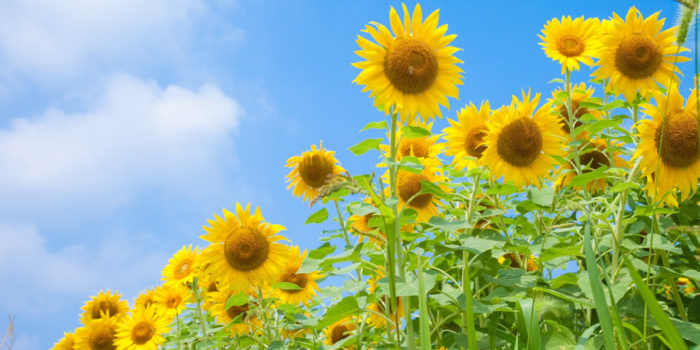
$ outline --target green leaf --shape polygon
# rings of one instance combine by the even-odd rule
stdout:
[[[348,296],[343,299],[338,303],[328,309],[326,313],[323,317],[318,323],[318,328],[324,328],[346,317],[351,316],[361,311],[356,300],[354,296]]]
[[[600,271],[596,262],[591,242],[590,223],[584,223],[584,247],[589,281],[592,289],[593,299],[601,326],[603,330],[607,350],[612,350],[616,349],[615,345],[612,321],[600,281],[601,281]]]
[[[401,137],[404,138],[413,138],[430,136],[431,132],[426,129],[416,126],[404,126],[402,129],[402,133]]]
[[[399,169],[401,169],[413,173],[420,174],[424,168],[423,164],[422,164],[418,158],[411,156],[403,157],[399,163]]]
[[[550,187],[546,187],[541,189],[533,188],[528,191],[528,198],[533,202],[538,205],[546,207],[550,207],[552,203],[554,196],[554,192],[555,194],[554,188]]]
[[[615,193],[622,192],[628,189],[636,189],[641,188],[639,184],[635,182],[626,182],[622,183],[619,183],[613,186],[606,191],[610,193]]]
[[[433,216],[429,219],[428,225],[438,229],[447,231],[451,232],[455,232],[466,227],[466,222],[462,220],[454,221],[449,221],[449,222],[442,218]]]
[[[552,247],[545,249],[542,253],[540,257],[540,262],[546,262],[560,257],[569,256],[582,256],[581,251],[581,244],[575,245],[568,243],[561,243]]]
[[[304,224],[317,223],[321,223],[325,221],[328,217],[328,212],[326,208],[324,208],[310,215],[307,219]]]
[[[373,149],[379,150],[379,146],[383,140],[382,138],[378,138],[374,139],[366,139],[348,149],[355,155],[360,155],[365,153]]]
[[[302,288],[297,285],[293,283],[285,282],[278,282],[273,285],[273,288],[285,290],[301,290],[304,288]]]
[[[335,251],[336,247],[327,242],[318,248],[313,250],[311,250],[308,254],[308,258],[313,259],[321,259]]]
[[[605,171],[607,170],[607,166],[604,165],[599,168],[592,171],[583,173],[575,176],[567,186],[567,188],[575,186],[581,187],[587,184],[592,181],[602,178],[606,177]]]
[[[554,289],[558,289],[564,285],[567,284],[577,285],[578,281],[578,275],[577,275],[573,273],[567,273],[557,277],[550,281],[550,286]]]
[[[225,304],[226,311],[227,310],[234,306],[240,306],[244,305],[248,303],[248,294],[244,292],[240,292],[242,293],[235,294],[228,298]]]
[[[421,180],[421,189],[420,193],[429,193],[434,195],[440,198],[451,197],[447,193],[443,191],[440,187],[431,182],[425,180]]]
[[[543,336],[543,341],[544,349],[569,350],[574,350],[576,345],[575,335],[566,327],[562,326],[551,320],[545,320],[544,322],[548,325],[547,330]]]
[[[525,298],[517,301],[518,313],[517,315],[519,327],[524,334],[527,334],[528,338],[528,342],[530,345],[529,349],[544,349],[542,346],[541,333],[539,321],[539,317],[532,298]]]
[[[267,350],[280,350],[284,348],[284,342],[283,342],[279,340],[274,340],[276,341],[273,341],[268,345]]]
[[[678,350],[688,349],[678,330],[673,324],[668,316],[661,307],[655,296],[649,289],[646,284],[632,264],[624,255],[623,258],[624,262],[638,290],[649,310],[654,317],[655,321],[659,326],[661,330],[671,344],[673,349]]]
[[[603,106],[602,110],[605,111],[611,110],[617,108],[624,108],[625,106],[625,101],[621,100],[614,100]]]
[[[361,132],[370,129],[388,129],[387,122],[385,121],[380,121],[378,122],[371,122],[364,126],[360,131]]]
[[[463,240],[460,236],[462,248],[471,252],[478,255],[490,250],[494,248],[502,248],[504,243],[504,242],[476,237],[467,236],[467,238]]]

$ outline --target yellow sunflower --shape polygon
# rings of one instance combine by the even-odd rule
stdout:
[[[478,110],[472,102],[459,111],[457,117],[457,121],[447,118],[451,126],[444,129],[446,144],[445,156],[454,156],[452,163],[457,169],[469,169],[477,167],[480,159],[486,147],[482,143],[487,130],[487,125],[491,111],[489,102],[485,101],[481,105]]]
[[[645,19],[635,7],[630,7],[625,20],[613,13],[614,18],[602,22],[601,39],[602,46],[599,53],[600,59],[596,64],[601,67],[591,74],[598,79],[610,78],[609,89],[616,89],[616,94],[622,93],[628,101],[633,101],[638,90],[643,96],[649,91],[657,90],[658,83],[666,88],[671,81],[676,78],[675,72],[681,73],[674,65],[674,61],[681,62],[689,61],[686,57],[678,56],[677,52],[688,51],[675,45],[677,27],[661,31],[666,19],[658,19],[659,12],[653,14]]]
[[[583,82],[579,84],[571,86],[571,109],[574,114],[574,128],[580,127],[581,123],[577,120],[588,113],[597,119],[601,119],[603,114],[600,110],[594,109],[590,109],[586,107],[582,107],[581,103],[592,97],[595,91],[593,86],[587,86]],[[562,122],[562,130],[566,135],[570,135],[571,131],[568,123],[569,121],[569,116],[565,101],[560,102],[564,102],[555,109],[561,118]],[[558,95],[564,91],[560,88],[556,88],[552,93],[552,99],[547,101],[553,104],[558,99]],[[587,134],[578,134],[576,139],[588,139]]]
[[[503,264],[507,261],[510,261],[509,266],[520,269],[521,267],[516,257],[513,253],[508,253],[497,259],[499,264]],[[527,265],[526,269],[529,273],[529,271],[534,271],[538,270],[538,266],[536,261],[536,257],[533,255],[529,255],[527,261]],[[521,254],[520,257],[522,259],[524,258]]]
[[[159,344],[163,343],[165,339],[162,335],[169,332],[168,324],[170,323],[170,319],[158,313],[155,307],[144,308],[143,306],[139,306],[133,310],[131,316],[125,318],[119,325],[117,329],[115,343],[117,350],[156,350]]]
[[[53,348],[51,349],[54,350],[73,350],[75,347],[75,334],[73,333],[65,333],[64,331],[64,337],[56,343],[55,343]]]
[[[357,329],[357,325],[355,321],[352,317],[347,317],[329,326],[329,327],[323,331],[327,339],[323,342],[328,345],[332,345],[337,343],[351,336],[353,331]],[[353,349],[356,347],[353,345],[343,347],[343,349]]]
[[[251,334],[260,332],[262,328],[262,323],[257,316],[250,312],[251,302],[237,306],[232,306],[227,309],[226,304],[231,297],[240,293],[231,287],[228,287],[218,291],[210,293],[208,297],[210,301],[208,309],[212,316],[216,318],[217,322],[221,324],[227,325],[239,316],[241,316],[240,323],[232,324],[228,330],[232,336],[237,335]],[[251,298],[256,298],[256,294],[249,290],[248,292]]]
[[[396,132],[396,138],[398,141],[397,147],[396,160],[398,161],[407,156],[411,156],[419,158],[436,158],[442,150],[443,145],[436,142],[439,140],[440,135],[435,135],[420,137],[408,138],[404,137],[402,129],[398,128]],[[420,127],[429,131],[432,131],[433,122],[417,121],[410,125]],[[385,152],[385,157],[390,158],[390,145],[386,144],[382,144],[380,147],[383,152]],[[387,139],[389,139],[390,134],[387,134]],[[381,166],[385,166],[385,164],[381,162]]]
[[[294,284],[302,289],[289,289],[277,288],[272,293],[272,297],[280,299],[282,303],[293,304],[298,305],[300,302],[307,306],[309,306],[311,300],[317,295],[317,291],[320,290],[316,281],[324,276],[317,272],[307,273],[298,273],[299,268],[306,257],[308,252],[306,250],[301,254],[298,246],[290,247],[289,257],[286,264],[278,278],[278,282],[285,282]]]
[[[345,171],[338,163],[334,156],[336,152],[332,151],[324,150],[321,142],[317,150],[315,145],[311,145],[311,151],[303,152],[301,156],[294,156],[288,159],[286,166],[292,168],[286,178],[289,183],[288,188],[292,188],[293,195],[297,197],[304,196],[304,201],[308,200],[312,200],[318,196],[320,188],[327,183],[329,179]]]
[[[209,220],[210,227],[203,227],[207,234],[200,237],[212,243],[201,255],[202,263],[209,264],[207,271],[216,276],[220,283],[242,290],[246,289],[251,285],[259,285],[265,282],[272,284],[279,275],[288,256],[287,246],[277,242],[286,238],[278,234],[284,227],[280,225],[266,223],[258,207],[251,216],[249,203],[244,210],[237,202],[235,215],[224,208],[224,218],[215,215],[216,220]]]
[[[167,318],[171,319],[176,317],[176,315],[180,314],[187,304],[192,298],[192,294],[188,287],[178,284],[168,286],[163,286],[157,290],[154,300],[158,308]]]
[[[102,313],[108,314],[110,316],[115,316],[120,317],[130,310],[126,300],[121,300],[121,294],[116,292],[112,294],[112,293],[108,288],[107,292],[100,291],[97,296],[92,296],[90,301],[87,301],[82,308],[84,311],[80,319],[83,324],[86,324],[92,320],[100,318]]]
[[[603,166],[622,168],[628,168],[627,162],[621,156],[621,152],[616,149],[611,152],[608,151],[608,143],[602,139],[595,139],[590,142],[590,146],[583,150],[580,156],[580,165],[585,168],[582,173],[593,171]],[[560,168],[560,171],[568,171],[563,175],[558,177],[556,182],[558,188],[562,188],[568,185],[576,175],[573,165],[570,160]],[[587,191],[595,194],[604,190],[607,188],[607,183],[605,178],[600,178],[586,184]],[[623,143],[616,143],[616,148],[622,147]],[[574,186],[574,190],[581,190],[580,186]]]
[[[648,104],[644,105],[644,112],[653,119],[640,121],[637,128],[641,141],[632,159],[641,158],[641,168],[643,175],[652,180],[647,183],[656,185],[651,187],[648,192],[651,197],[662,196],[669,192],[665,202],[670,205],[676,205],[676,195],[674,189],[678,188],[681,193],[680,197],[681,201],[687,198],[697,189],[700,172],[700,152],[698,142],[698,121],[696,112],[697,104],[696,92],[697,86],[692,90],[684,108],[684,100],[677,88],[674,84],[668,91],[667,96],[654,91],[653,95],[657,105]],[[659,143],[663,144],[659,153]]]
[[[162,280],[165,281],[165,285],[171,285],[176,283],[185,284],[191,283],[195,275],[195,267],[197,263],[200,252],[199,246],[193,249],[191,244],[188,246],[183,246],[169,261],[168,265],[163,269],[162,273],[163,275]]]
[[[391,311],[392,305],[389,299],[389,296],[385,295],[377,295],[378,301],[371,303],[368,307],[368,309],[382,315],[385,315],[385,308],[389,308]],[[367,323],[377,328],[383,328],[386,324],[386,319],[383,317],[374,313],[369,313]],[[396,322],[397,319],[401,319],[404,313],[404,309],[400,298],[396,298],[397,308],[397,312],[389,312],[390,319]],[[378,286],[377,281],[386,276],[380,271],[375,277],[369,280],[369,294],[376,294]]]
[[[365,236],[369,237],[369,241],[381,247],[386,240],[386,233],[382,232],[379,228],[369,226],[369,221],[378,214],[369,213],[364,215],[353,215],[348,218],[348,222],[351,228],[351,233],[359,235],[358,243],[364,241]],[[367,203],[372,203],[371,198],[366,198],[363,200]]]
[[[204,271],[198,278],[198,287],[200,291],[200,295],[203,297],[204,302],[202,307],[206,309],[210,301],[207,297],[210,293],[215,292],[219,290],[219,283],[217,279],[211,274]]]
[[[457,98],[459,94],[457,86],[462,84],[462,69],[455,64],[463,62],[453,55],[460,49],[448,45],[455,39],[456,35],[446,35],[447,25],[438,26],[439,9],[435,11],[423,21],[421,6],[416,4],[412,18],[403,4],[404,19],[403,24],[393,6],[390,11],[391,32],[382,24],[371,22],[374,27],[367,25],[364,31],[374,39],[376,43],[358,35],[357,43],[362,49],[354,53],[367,60],[352,65],[362,70],[353,82],[365,86],[362,92],[371,90],[370,97],[375,97],[374,107],[382,107],[387,114],[394,105],[403,120],[413,121],[418,113],[424,121],[441,115],[439,104],[449,108],[447,96]]]
[[[439,186],[444,190],[448,189],[437,183],[448,180],[443,174],[442,165],[438,159],[431,158],[419,159],[424,168],[420,173],[413,173],[405,170],[399,169],[397,176],[396,187],[399,203],[399,209],[404,207],[413,209],[417,211],[417,221],[426,222],[433,216],[438,216],[439,212],[437,206],[440,202],[438,198],[429,193],[419,194],[422,189],[421,181],[427,181]],[[385,182],[389,185],[389,172],[387,171],[383,177]],[[390,196],[390,189],[388,185],[385,189],[385,194]]]
[[[152,288],[143,291],[139,294],[135,300],[134,307],[135,309],[139,306],[148,307],[157,305],[155,301],[155,297],[159,288]]]
[[[519,189],[525,184],[530,184],[539,187],[541,179],[550,177],[549,173],[557,162],[551,156],[564,154],[564,146],[560,136],[561,130],[560,117],[551,114],[551,104],[546,104],[535,111],[541,95],[536,93],[534,99],[530,99],[530,93],[523,92],[523,98],[522,102],[514,95],[511,105],[492,114],[484,141],[487,147],[483,152],[481,160],[482,164],[488,166],[491,172],[491,176],[496,179],[503,177],[505,183],[511,179]]]
[[[580,69],[580,62],[592,67],[594,58],[600,45],[598,37],[600,22],[598,18],[591,18],[584,20],[583,16],[573,19],[569,16],[560,19],[554,18],[546,24],[542,30],[542,35],[537,34],[543,42],[539,43],[542,47],[547,57],[559,62],[562,66],[561,73],[564,74],[567,69],[571,71]]]
[[[75,338],[74,349],[79,350],[113,350],[117,348],[115,343],[116,337],[117,322],[116,318],[108,315],[104,312],[102,312],[103,317],[95,319],[89,322],[84,326],[76,330]]]

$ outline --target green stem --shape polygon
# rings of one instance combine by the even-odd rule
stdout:
[[[469,255],[468,251],[464,250],[462,255],[463,261],[462,286],[466,301],[466,309],[462,316],[462,332],[468,335],[468,344],[469,350],[476,350],[477,348],[475,325],[473,311],[473,296],[471,288],[471,282],[469,270]],[[466,219],[467,229],[470,235],[473,231],[473,226],[472,224],[474,204],[480,188],[479,184],[481,176],[481,172],[478,172],[474,177],[473,186],[466,212],[467,220]]]
[[[207,337],[207,327],[205,318],[203,314],[203,311],[201,307],[201,294],[198,287],[198,278],[194,276],[192,284],[196,300],[197,312],[200,321],[203,337]]]
[[[344,239],[346,243],[347,246],[352,246],[352,245],[349,239],[349,236],[343,216],[339,206],[337,198],[333,200],[337,213],[339,222],[343,230],[344,234]]]
[[[621,192],[619,196],[619,205],[615,219],[615,230],[613,234],[613,256],[612,265],[614,273],[611,280],[615,281],[616,277],[622,266],[619,259],[620,255],[620,246],[622,242],[624,231],[624,216],[627,199],[629,191],[629,187]],[[636,162],[627,179],[626,183],[630,183],[635,179],[640,167],[641,162],[641,158],[636,161]]]

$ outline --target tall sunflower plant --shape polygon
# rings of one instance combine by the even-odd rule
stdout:
[[[357,82],[378,107],[378,121],[369,121],[363,132],[376,135],[360,141],[348,150],[377,164],[365,174],[349,174],[332,151],[320,143],[288,159],[286,180],[292,194],[315,208],[305,223],[332,228],[321,233],[322,244],[314,249],[292,244],[284,226],[266,221],[259,206],[238,203],[207,221],[197,248],[189,245],[176,252],[163,269],[163,284],[145,289],[130,307],[118,292],[102,291],[85,303],[80,319],[83,325],[57,342],[53,349],[422,349],[691,349],[700,347],[700,294],[697,289],[700,276],[700,196],[697,191],[700,168],[698,89],[682,90],[680,63],[691,60],[684,39],[697,12],[696,1],[682,2],[679,26],[668,27],[659,12],[645,16],[634,7],[605,19],[563,16],[546,22],[538,35],[545,56],[561,66],[552,69],[551,91],[516,90],[502,107],[486,101],[467,101],[452,113],[463,79],[459,50],[436,10],[424,17],[422,7],[390,9],[387,25],[371,21],[358,36]],[[592,71],[588,81],[572,81],[572,73],[586,67]]]

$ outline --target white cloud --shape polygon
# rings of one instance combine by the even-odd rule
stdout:
[[[205,85],[196,90],[192,90],[173,85],[163,88],[150,81],[143,81],[121,74],[109,80],[94,100],[82,112],[69,112],[51,109],[29,119],[13,119],[7,128],[0,130],[0,199],[0,209],[15,219],[26,217],[30,210],[72,207],[105,210],[118,207],[143,191],[160,191],[170,194],[192,195],[225,182],[225,170],[234,163],[233,141],[242,111],[237,103],[214,86]]]
[[[49,78],[74,76],[101,64],[118,65],[125,60],[137,61],[148,61],[154,58],[166,59],[187,49],[183,46],[195,21],[210,12],[204,0],[60,0],[4,0],[0,14],[0,70],[19,71],[34,77]]]

